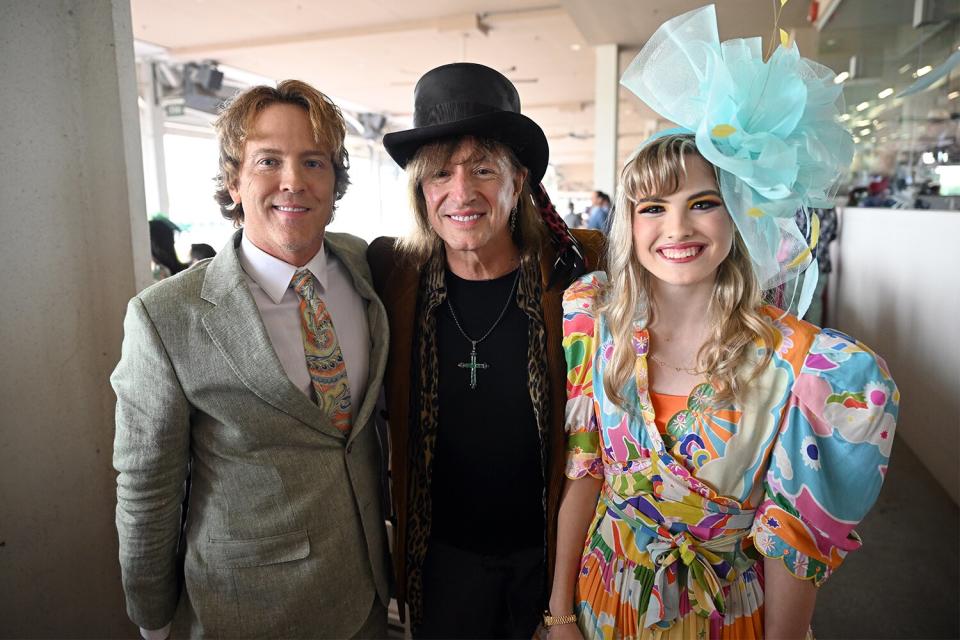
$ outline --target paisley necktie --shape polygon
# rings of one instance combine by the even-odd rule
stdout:
[[[301,325],[307,368],[311,378],[316,403],[326,412],[334,426],[345,432],[350,430],[351,412],[351,398],[345,363],[330,314],[317,290],[319,285],[309,270],[301,269],[294,274],[291,285],[300,298]]]

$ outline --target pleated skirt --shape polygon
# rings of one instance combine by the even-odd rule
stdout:
[[[679,614],[674,621],[663,621],[649,628],[644,623],[654,584],[655,568],[645,547],[647,538],[637,539],[632,528],[622,521],[604,515],[602,507],[591,530],[582,560],[578,578],[576,611],[581,632],[586,640],[602,639],[607,640],[746,640],[763,638],[763,604],[764,600],[762,562],[756,562],[723,587],[724,613],[714,612],[709,618],[699,615],[691,606],[686,590],[680,589]]]

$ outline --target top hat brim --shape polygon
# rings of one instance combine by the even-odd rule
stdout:
[[[535,186],[542,181],[549,159],[549,146],[543,130],[531,119],[521,114],[507,111],[495,111],[453,121],[385,134],[383,138],[384,147],[397,164],[404,168],[422,146],[439,140],[466,136],[473,136],[495,140],[511,148],[522,165],[528,169],[530,183]]]

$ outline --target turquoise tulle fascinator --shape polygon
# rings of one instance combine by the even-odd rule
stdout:
[[[767,290],[797,278],[805,272],[797,306],[801,317],[808,307],[816,285],[818,270],[813,251],[819,235],[819,220],[809,209],[832,207],[839,180],[846,174],[853,155],[853,139],[837,118],[843,109],[841,85],[833,83],[834,71],[800,56],[796,46],[778,46],[767,61],[763,60],[760,37],[720,42],[714,5],[709,5],[668,20],[652,36],[621,77],[621,83],[661,116],[680,126],[657,134],[652,139],[671,133],[693,133],[699,153],[718,168],[719,185],[725,204],[748,248],[760,285]],[[807,216],[809,234],[802,233],[796,219],[798,210]]]

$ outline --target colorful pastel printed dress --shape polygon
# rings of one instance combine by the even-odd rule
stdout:
[[[714,392],[708,383],[699,385],[689,394],[685,409],[666,419],[663,434],[657,427],[647,379],[648,332],[639,328],[635,334],[636,374],[626,393],[631,411],[624,412],[605,397],[602,379],[613,348],[610,333],[594,308],[606,275],[596,272],[573,283],[564,296],[564,345],[568,367],[568,451],[567,476],[576,479],[589,474],[604,481],[594,520],[589,529],[577,585],[577,621],[585,638],[763,638],[763,581],[761,555],[781,559],[793,574],[821,585],[861,541],[853,529],[875,501],[884,478],[893,439],[899,393],[883,361],[851,337],[805,323],[772,307],[763,309],[781,333],[777,352],[739,404],[711,410],[707,401]]]

